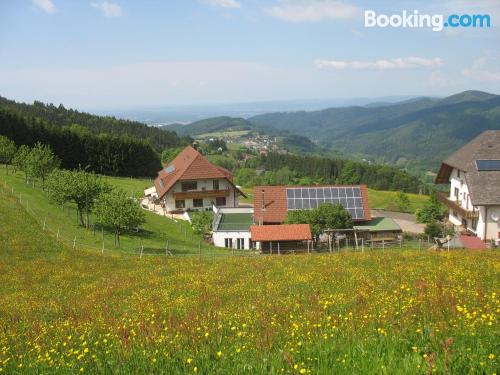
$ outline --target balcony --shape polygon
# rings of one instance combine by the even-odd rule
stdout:
[[[437,196],[438,200],[446,206],[454,211],[460,215],[464,218],[469,219],[478,219],[479,217],[479,212],[477,211],[472,211],[464,209],[460,204],[455,201],[449,199],[447,195],[443,193],[439,192],[438,191]]]
[[[197,199],[208,198],[227,197],[231,194],[229,189],[223,189],[221,190],[196,190],[180,192],[173,192],[173,197],[178,200],[185,199]]]

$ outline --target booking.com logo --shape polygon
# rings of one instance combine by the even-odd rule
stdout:
[[[418,10],[411,12],[404,10],[399,14],[378,14],[373,10],[365,10],[364,15],[365,23],[365,27],[374,27],[413,28],[432,28],[433,31],[441,31],[446,27],[456,28],[460,27],[467,28],[489,28],[491,24],[490,14],[452,14],[446,17],[442,14],[420,14]]]

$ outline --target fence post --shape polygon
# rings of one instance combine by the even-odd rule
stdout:
[[[142,259],[144,247],[142,244],[141,246],[140,259]]]
[[[59,240],[59,234],[60,230],[58,227],[56,239]]]
[[[104,251],[104,240],[102,243],[101,255],[103,255]]]
[[[43,227],[44,232],[46,228],[46,218],[44,218]]]
[[[74,238],[73,245],[73,249],[75,249],[76,245],[76,235]]]
[[[361,239],[362,249],[363,254],[364,252],[364,238]]]

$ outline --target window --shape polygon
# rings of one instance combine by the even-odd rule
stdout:
[[[226,238],[225,241],[225,247],[228,248],[232,248],[232,239],[230,238]]]
[[[476,231],[477,229],[478,220],[476,219],[472,219],[472,223],[471,225],[473,230]]]
[[[236,241],[237,249],[244,249],[244,238],[237,238]]]
[[[226,204],[226,198],[224,197],[217,197],[216,200],[216,206],[225,206]]]
[[[203,199],[193,199],[193,207],[203,207]]]
[[[460,198],[459,197],[459,190],[460,189],[456,188],[455,187],[454,192],[456,199]]]
[[[175,204],[176,209],[181,209],[185,208],[185,200],[177,200],[176,199]]]
[[[219,190],[219,180],[213,180],[213,190]]]
[[[197,190],[197,182],[195,181],[191,181],[187,182],[182,182],[181,185],[181,189],[182,191]]]

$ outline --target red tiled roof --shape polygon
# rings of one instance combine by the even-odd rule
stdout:
[[[485,244],[481,239],[477,237],[471,236],[460,235],[459,238],[460,241],[466,249],[486,249],[486,245]]]
[[[269,223],[280,223],[284,222],[288,214],[287,195],[286,190],[288,186],[256,186],[253,191],[254,195],[254,215],[256,222]],[[323,187],[358,187],[360,188],[363,202],[364,213],[365,215],[363,220],[369,221],[372,217],[368,201],[368,191],[366,185],[323,185]],[[322,187],[320,184],[316,186],[306,186],[309,187]],[[263,206],[263,196],[265,201]],[[298,186],[292,186],[295,188]]]
[[[188,180],[213,179],[227,179],[232,185],[232,174],[224,168],[216,166],[211,163],[196,150],[192,147],[188,146],[176,156],[176,158],[163,169],[158,172],[158,176],[155,180],[155,187],[159,197],[162,198],[174,185],[177,181]]]
[[[275,223],[281,223],[286,219],[288,210],[287,209],[286,188],[283,186],[256,186],[253,191],[254,195],[254,215],[256,222]],[[263,197],[264,199],[264,205],[263,202]]]
[[[254,225],[250,227],[251,237],[252,241],[294,241],[311,240],[312,238],[309,224],[288,224],[286,225]]]

